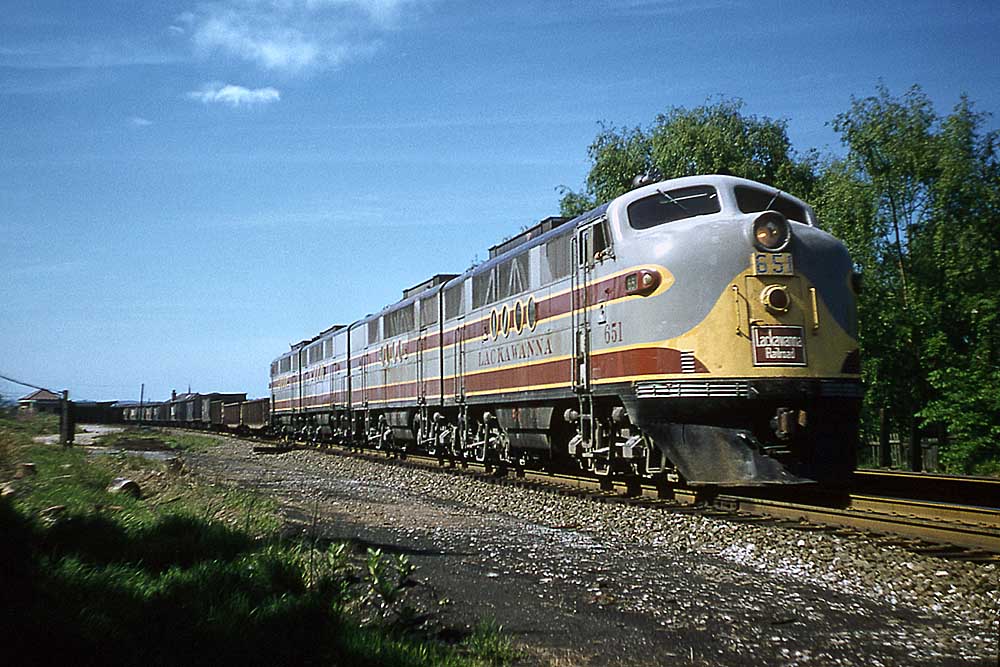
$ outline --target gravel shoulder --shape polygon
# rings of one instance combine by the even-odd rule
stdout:
[[[185,457],[193,472],[265,492],[279,499],[290,529],[406,554],[417,567],[412,595],[444,635],[460,635],[479,620],[494,619],[525,651],[524,664],[553,665],[998,665],[998,566],[949,561],[871,543],[857,537],[747,524],[635,506],[607,505],[520,487],[488,484],[462,475],[396,466],[390,463],[307,451],[254,455],[251,443],[226,438],[217,448]]]

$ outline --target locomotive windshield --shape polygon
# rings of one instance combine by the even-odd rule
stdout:
[[[630,224],[634,229],[646,229],[666,223],[702,215],[718,213],[721,209],[716,189],[709,185],[703,185],[660,191],[654,195],[637,200],[628,206],[628,216]]]
[[[736,186],[734,191],[739,209],[744,213],[754,213],[766,210],[774,210],[780,212],[788,219],[807,224],[810,222],[805,209],[790,199],[781,195],[777,190],[770,191],[746,186]]]

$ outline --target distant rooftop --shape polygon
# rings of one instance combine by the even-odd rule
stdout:
[[[61,396],[46,389],[39,389],[31,394],[19,399],[19,402],[38,401],[46,401],[61,400]]]

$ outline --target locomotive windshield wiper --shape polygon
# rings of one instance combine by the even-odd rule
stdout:
[[[774,193],[771,199],[766,206],[764,210],[771,210],[771,207],[777,199],[782,193],[782,191],[778,189],[775,189]]]
[[[668,199],[671,203],[677,206],[686,212],[689,210],[667,192],[657,189],[657,192]]]

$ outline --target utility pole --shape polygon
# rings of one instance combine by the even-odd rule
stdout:
[[[140,396],[139,408],[138,425],[140,427],[142,426],[143,418],[144,391],[144,383],[141,383]]]

